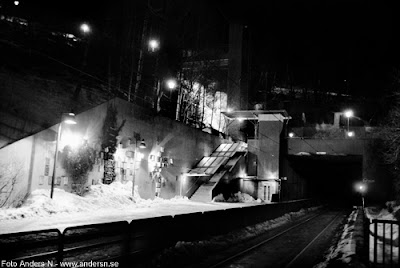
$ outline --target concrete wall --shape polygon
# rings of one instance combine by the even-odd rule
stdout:
[[[151,155],[159,155],[173,159],[173,164],[162,169],[163,185],[160,197],[169,198],[179,194],[179,176],[189,170],[204,156],[208,156],[223,140],[218,137],[187,126],[179,122],[159,116],[153,116],[151,112],[120,99],[116,98],[76,116],[77,125],[69,126],[63,124],[62,135],[59,145],[60,152],[66,144],[65,138],[72,135],[79,140],[86,138],[90,146],[94,148],[97,152],[96,162],[89,176],[88,184],[97,184],[103,179],[103,160],[100,153],[101,149],[100,136],[108,105],[115,105],[118,111],[118,126],[125,119],[126,123],[119,134],[118,139],[121,143],[115,154],[117,179],[123,181],[131,180],[133,175],[133,155],[126,152],[134,151],[135,145],[128,142],[129,138],[133,140],[133,132],[139,133],[146,142],[147,148],[139,150],[144,157],[136,163],[136,185],[138,185],[139,193],[143,198],[154,198],[155,184],[149,174],[154,167],[155,163],[149,159]],[[1,173],[7,172],[7,166],[18,166],[18,186],[14,190],[14,196],[21,191],[25,193],[40,188],[50,190],[50,185],[54,162],[55,141],[57,125],[7,146],[0,150]],[[71,181],[67,176],[60,164],[57,164],[56,186],[69,191],[71,187]],[[2,175],[0,183],[4,183],[5,177]],[[0,194],[3,199],[5,194]]]

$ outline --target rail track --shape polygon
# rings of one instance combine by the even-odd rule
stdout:
[[[323,260],[324,253],[334,241],[338,229],[350,211],[336,210],[324,210],[323,212],[307,217],[288,225],[269,231],[262,235],[250,241],[236,245],[222,252],[216,254],[198,263],[185,266],[192,268],[208,267],[212,268],[223,267],[311,267]]]
[[[263,239],[272,242],[291,230],[294,231],[307,223],[313,222],[323,214],[311,217],[309,213],[303,223],[297,222],[290,227],[284,226],[272,229],[264,234],[256,237],[250,241],[233,246],[229,246],[230,251],[225,251],[220,248],[216,251],[207,249],[205,254],[194,254],[197,256],[179,256],[171,261],[170,253],[175,254],[176,244],[182,243],[195,244],[219,236],[224,239],[233,230],[237,230],[278,217],[282,210],[290,210],[292,204],[279,204],[272,210],[267,206],[257,206],[244,209],[233,209],[222,211],[178,215],[174,217],[167,216],[137,220],[130,222],[119,222],[70,227],[61,232],[57,229],[0,235],[0,259],[17,261],[22,260],[51,261],[56,264],[62,261],[118,261],[122,267],[156,267],[223,267],[245,255],[245,253],[239,254],[240,251],[245,251],[243,246],[247,246],[248,252],[269,243],[260,243]],[[154,262],[164,253],[170,260],[165,262],[161,257],[161,262]],[[313,225],[327,225],[324,221]]]

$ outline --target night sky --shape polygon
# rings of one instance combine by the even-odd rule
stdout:
[[[227,21],[239,21],[246,25],[251,35],[252,45],[251,49],[256,56],[252,63],[256,66],[262,66],[277,73],[277,81],[282,83],[290,78],[296,86],[313,88],[317,87],[356,95],[381,96],[383,91],[391,86],[393,79],[392,74],[394,69],[399,68],[399,34],[400,16],[397,15],[399,4],[387,1],[363,1],[359,0],[345,1],[332,0],[326,1],[315,0],[307,1],[284,0],[274,1],[239,1],[223,0],[211,1],[202,1],[214,7]],[[121,6],[122,0],[106,4],[99,1],[87,1],[65,0],[53,1],[45,0],[27,1],[21,0],[21,4],[17,8],[22,14],[58,28],[75,30],[79,22],[88,21],[100,27],[108,17],[110,8]],[[178,5],[182,2],[189,6],[191,1],[166,1],[170,5]],[[174,14],[175,19],[181,14]],[[163,2],[159,0],[153,2]]]

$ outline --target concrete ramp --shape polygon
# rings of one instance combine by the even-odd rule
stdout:
[[[196,174],[203,176],[207,176],[209,178],[201,184],[191,197],[190,199],[194,201],[201,202],[208,202],[212,201],[212,192],[215,187],[222,178],[228,173],[232,170],[239,161],[245,154],[247,152],[245,144],[241,143],[234,143],[232,144],[222,144],[208,157],[204,157],[199,163],[196,167],[189,172],[192,176]]]

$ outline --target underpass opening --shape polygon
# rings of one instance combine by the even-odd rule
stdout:
[[[307,188],[307,193],[308,197],[316,198],[322,201],[333,205],[346,206],[361,205],[362,199],[360,193],[356,190],[355,185],[362,180],[362,155],[304,155],[306,156],[291,155],[288,158],[291,165],[296,174],[302,178],[306,182]]]

